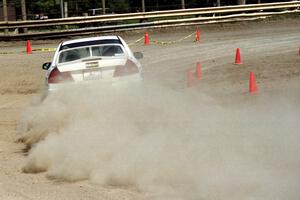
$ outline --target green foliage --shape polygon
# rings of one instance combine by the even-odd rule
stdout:
[[[48,11],[52,9],[57,5],[56,0],[35,0],[30,2],[30,7],[34,7],[34,10],[45,11],[43,12]]]
[[[51,18],[60,17],[60,4],[61,0],[26,0],[28,13],[31,14],[36,14],[43,13]],[[105,0],[106,4],[106,8],[108,8],[107,13],[116,13],[133,12],[140,11],[142,4],[142,0]],[[102,7],[102,0],[62,0],[68,3],[69,16],[79,16],[85,13],[90,12],[91,9],[100,8]],[[144,0],[146,7],[146,11],[162,10],[177,9],[181,9],[181,0]],[[217,0],[185,0],[186,8],[213,6],[216,4]],[[221,5],[235,5],[238,3],[245,3],[243,2],[252,3],[257,3],[259,0],[221,0]],[[271,2],[277,2],[280,0],[261,0],[262,3]],[[21,7],[17,0],[16,7]]]

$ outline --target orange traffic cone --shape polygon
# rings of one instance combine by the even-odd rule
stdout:
[[[188,69],[190,70],[187,70],[187,87],[192,87],[193,83],[194,75],[192,69]]]
[[[201,78],[201,66],[200,62],[197,62],[196,67],[196,75],[198,80],[202,79]]]
[[[200,30],[197,26],[196,31],[196,42],[200,42]]]
[[[30,41],[31,40],[27,40],[26,51],[27,54],[31,54],[32,52]]]
[[[146,32],[144,36],[144,45],[149,45],[149,36],[147,32]]]
[[[235,64],[238,65],[242,64],[240,52],[240,49],[238,48],[237,47],[236,52]]]
[[[254,74],[251,70],[250,74],[249,85],[249,92],[252,93],[256,92],[258,90],[255,79]]]

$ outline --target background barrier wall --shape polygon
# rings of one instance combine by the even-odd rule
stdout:
[[[42,20],[14,21],[0,22],[0,30],[10,30],[11,32],[0,36],[2,40],[19,39],[29,39],[35,37],[43,38],[48,37],[57,37],[69,35],[78,35],[89,34],[99,32],[103,32],[129,30],[162,27],[185,25],[190,25],[214,22],[224,22],[231,21],[250,20],[275,15],[289,13],[299,13],[300,1],[291,1],[293,2],[276,3],[254,4],[238,6],[228,6],[208,8],[202,8],[178,10],[163,11],[121,14],[108,15],[85,17],[74,17],[58,19]],[[27,33],[18,33],[21,28],[28,28],[29,32]]]

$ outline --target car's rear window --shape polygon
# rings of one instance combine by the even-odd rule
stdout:
[[[59,58],[58,63],[64,63],[82,59],[82,58],[93,57],[121,57],[126,55],[120,45],[112,44],[107,44],[105,45],[93,46],[77,48],[73,49],[68,49],[64,50],[59,54]]]
[[[74,48],[88,46],[98,45],[107,44],[122,44],[120,40],[114,39],[103,39],[105,40],[101,39],[103,40],[97,40],[82,42],[74,43],[63,45],[60,47],[60,51],[63,50],[71,48]]]
[[[59,63],[70,62],[76,60],[82,59],[83,58],[90,57],[90,54],[89,47],[85,47],[87,48],[82,48],[72,49],[61,52],[61,53],[59,57]]]
[[[96,46],[92,47],[92,56],[119,56],[124,55],[124,53],[121,47],[117,45],[103,45],[101,46]]]

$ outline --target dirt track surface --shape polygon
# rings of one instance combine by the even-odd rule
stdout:
[[[140,44],[132,46],[133,51],[142,51],[145,58],[141,61],[144,67],[143,71],[144,81],[148,83],[155,82],[175,90],[181,90],[193,93],[205,93],[221,105],[234,108],[235,105],[247,103],[260,99],[269,99],[264,101],[268,105],[271,98],[286,98],[300,106],[300,58],[298,50],[300,43],[300,20],[281,20],[281,21],[241,23],[220,25],[211,27],[201,27],[201,43],[194,43],[191,38],[179,43],[168,45],[156,45],[144,46]],[[43,174],[25,174],[20,170],[26,156],[23,152],[24,144],[16,143],[18,122],[23,111],[38,94],[42,91],[44,83],[44,73],[41,69],[42,63],[50,61],[53,56],[53,52],[35,52],[29,56],[19,52],[24,50],[25,42],[15,42],[13,43],[2,43],[1,52],[16,52],[8,55],[1,55],[0,72],[0,199],[117,199],[140,199],[144,195],[130,188],[104,187],[90,183],[86,181],[71,183],[49,180]],[[166,41],[176,40],[193,32],[193,28],[184,28],[158,31],[154,30],[149,32],[151,39]],[[186,70],[194,69],[197,61],[201,62],[202,70],[202,81],[194,82],[193,88],[186,88]],[[248,79],[250,70],[255,71],[255,76],[259,89],[257,94],[252,95],[248,94]],[[59,41],[32,41],[33,48],[47,47],[55,47]],[[234,65],[235,50],[238,46],[241,50],[243,65]],[[136,33],[132,35],[124,35],[124,39],[130,43],[140,37],[143,33]],[[289,167],[292,174],[295,170],[294,176],[300,178],[299,173],[300,162]],[[300,193],[294,197],[299,199]],[[295,115],[299,117],[299,112]]]

